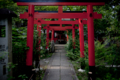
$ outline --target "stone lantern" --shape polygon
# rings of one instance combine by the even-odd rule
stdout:
[[[7,80],[8,71],[7,64],[8,66],[8,62],[12,62],[12,17],[17,17],[17,15],[13,12],[7,9],[0,9],[0,79],[3,80]]]

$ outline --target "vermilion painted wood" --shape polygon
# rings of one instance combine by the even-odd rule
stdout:
[[[38,43],[38,50],[40,50],[40,46],[41,38],[41,22],[38,22],[42,19],[38,19],[37,21],[37,25],[38,37],[39,37],[38,40],[39,40]]]
[[[41,13],[35,12],[34,17],[35,18],[87,18],[87,13],[83,12],[84,13],[58,13],[60,14],[56,13]],[[24,15],[25,14],[20,14],[21,17],[19,18],[27,18],[28,14]]]
[[[80,47],[80,57],[83,57],[81,58],[85,57],[84,52],[84,31],[83,24],[83,20],[79,19],[79,35]]]
[[[63,13],[63,7],[62,6],[58,6],[58,13]]]
[[[27,29],[27,47],[29,47],[29,50],[27,50],[26,61],[26,65],[28,66],[32,66],[33,52],[33,38],[34,24],[34,6],[33,5],[29,5],[28,12],[28,13],[32,15],[30,16],[28,16],[28,20]]]
[[[37,6],[85,6],[90,5],[97,6],[101,6],[105,4],[105,2],[17,2],[17,5],[22,6],[34,5]]]
[[[89,54],[89,60],[90,58],[89,63],[90,67],[91,66],[95,65],[94,50],[94,44],[93,46],[94,42],[94,32],[93,19],[97,19],[102,18],[102,15],[101,14],[97,14],[97,12],[94,12],[93,14],[93,7],[91,6],[95,5],[99,6],[97,5],[104,5],[104,3],[99,3],[101,2],[97,3],[85,3],[87,2],[83,3],[72,3],[74,2],[70,3],[72,2],[68,3],[62,3],[58,2],[60,3],[31,3],[33,4],[29,3],[24,3],[20,4],[22,3],[16,3],[19,5],[30,5],[28,6],[37,5],[60,5],[59,8],[59,9],[58,13],[41,13],[35,12],[34,14],[34,10],[31,9],[32,13],[32,15],[29,8],[28,13],[21,14],[20,17],[20,18],[25,19],[27,18],[28,20],[28,22],[34,21],[32,20],[35,18],[74,18],[87,19],[88,21],[87,20],[88,28],[88,41],[89,45],[88,43],[89,49],[88,48]],[[70,5],[82,5],[86,6],[87,4],[87,14],[86,12],[80,13],[62,13],[62,5],[67,5],[65,4]],[[51,28],[49,29],[61,30],[71,29],[70,27],[68,28],[69,27],[62,28],[64,27],[57,27],[59,28],[53,27],[55,28]],[[48,32],[49,34],[49,30],[48,28],[47,31],[47,46],[48,44],[49,40],[48,42],[49,37]],[[29,55],[27,53],[27,57],[28,56],[30,56],[31,59],[31,52],[30,50],[33,50],[31,49],[29,50],[28,51]],[[30,39],[29,41],[27,37],[28,42],[27,40],[27,44],[29,47],[28,43],[29,45]],[[26,63],[28,61],[28,63],[32,63],[29,61],[27,60],[29,59],[26,59]],[[33,22],[32,23],[28,24],[28,28],[30,25],[31,24],[33,25]],[[63,23],[59,20],[58,24],[59,23],[61,23],[60,25]],[[28,29],[28,33],[30,33],[29,31],[31,30]],[[49,23],[53,23],[51,22],[47,22],[47,24]],[[32,17],[31,16],[33,17],[34,15],[34,18],[30,18]],[[71,22],[67,22],[65,23],[69,23]],[[29,37],[30,35],[26,35]],[[32,64],[28,64],[26,65],[30,65]],[[32,31],[31,35],[32,34],[33,33]],[[29,46],[31,47],[31,45]],[[29,52],[30,51],[30,54]]]
[[[58,30],[62,30],[73,29],[73,27],[71,26],[60,27],[56,26],[52,27],[53,26],[49,26],[49,30],[50,30],[54,29],[55,31]],[[42,27],[45,29],[47,29],[47,27]],[[75,29],[78,29],[78,27],[75,27]]]
[[[27,19],[29,15],[28,16],[29,13],[28,12],[24,12],[24,14],[20,14],[20,19]]]
[[[67,31],[67,42],[69,38],[68,33],[68,29]]]
[[[58,38],[54,38],[55,42],[54,40],[55,43],[57,39],[58,41]]]
[[[41,24],[79,24],[79,21],[78,20],[74,21],[47,21],[41,20]],[[83,24],[87,24],[87,21],[85,20],[83,20]],[[34,20],[34,24],[37,24],[37,20]]]
[[[46,37],[47,44],[46,48],[48,48],[49,42],[49,30],[52,29],[59,30],[57,31],[62,30],[62,31],[64,30],[71,29],[71,27],[66,27],[64,28],[61,26],[64,23],[59,19],[64,18],[79,18],[83,20],[83,19],[87,19],[88,31],[88,50],[89,66],[89,71],[93,73],[91,75],[90,78],[94,80],[95,80],[95,78],[91,76],[95,76],[94,74],[95,72],[93,68],[95,67],[95,58],[94,41],[94,28],[93,19],[101,19],[102,17],[102,15],[101,14],[97,14],[97,12],[93,12],[93,6],[100,6],[106,4],[103,2],[91,2],[93,3],[89,2],[53,2],[51,3],[47,2],[43,3],[31,2],[27,3],[23,2],[18,2],[17,5],[24,6],[29,6],[28,13],[27,12],[23,14],[20,14],[20,18],[23,19],[28,19],[28,23],[27,36],[27,45],[30,49],[27,52],[26,65],[28,66],[32,66],[32,62],[33,48],[33,30],[34,30],[33,26],[34,22],[34,18],[58,18],[58,21],[60,22],[55,22],[59,24],[60,24],[60,27],[53,27],[55,28],[51,27],[49,29],[49,25],[47,28],[47,39]],[[35,12],[34,14],[34,6],[32,5],[39,6],[45,5],[54,6],[59,6],[58,11],[58,13],[41,13]],[[62,6],[69,6],[67,5],[72,6],[87,6],[87,14],[86,12],[80,13],[63,13]],[[80,39],[82,42],[80,43],[84,43],[83,27],[82,27],[84,23],[80,23],[79,27],[80,35]],[[73,29],[72,34],[73,32],[73,41],[75,41],[74,38],[75,30],[76,29],[72,28]],[[81,44],[80,48],[82,48],[81,53],[84,49],[83,44]],[[51,23],[53,22],[44,22],[47,24]],[[68,23],[70,23],[69,21]],[[36,22],[35,23],[36,25]]]
[[[95,56],[94,43],[94,18],[91,16],[90,18],[90,13],[93,13],[93,6],[92,5],[88,5],[87,7],[87,11],[88,15],[87,14],[88,20],[87,18],[88,30],[88,56],[89,62],[89,66],[95,66]]]
[[[87,12],[79,13],[41,13],[35,12],[34,14],[34,18],[74,18],[87,19]],[[97,14],[97,12],[93,12],[95,13],[92,13],[94,18],[97,19],[101,19],[102,18],[102,14]],[[23,19],[27,19],[29,15],[26,11],[24,14],[20,14],[20,18]]]
[[[73,43],[73,49],[75,49],[75,26],[74,25],[72,29],[72,33]]]
[[[66,29],[55,29],[55,31],[66,31]],[[51,28],[50,30],[52,30]]]
[[[52,40],[54,40],[54,28],[52,31]]]
[[[47,35],[46,40],[46,49],[48,49],[49,43],[49,26],[47,26],[47,32],[46,37]]]

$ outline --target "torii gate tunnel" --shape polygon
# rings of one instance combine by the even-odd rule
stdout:
[[[47,29],[47,35],[46,36],[47,36],[46,42],[47,41],[47,46],[46,46],[46,50],[48,48],[48,43],[50,42],[48,40],[49,40],[49,30],[51,30],[52,31],[52,41],[54,41],[54,31],[66,31],[70,29],[72,29],[72,33],[73,33],[73,43],[74,43],[73,48],[75,48],[75,41],[74,40],[75,39],[75,29],[78,29],[78,27],[74,25],[71,26],[65,26],[65,27],[62,27],[62,25],[61,24],[71,24],[72,23],[72,24],[79,24],[79,21],[77,20],[77,21],[61,21],[61,19],[58,20],[58,21],[44,21],[45,20],[37,19],[37,20],[34,20],[34,24],[37,24],[37,29],[38,31],[41,31],[41,24],[47,24],[47,26],[44,27],[44,29]],[[53,25],[53,24],[60,24],[60,26],[49,26],[51,24]],[[87,22],[86,21],[84,21],[85,24],[87,24]],[[41,36],[41,34],[38,35]],[[62,7],[61,7],[62,8]],[[48,25],[49,24],[49,25]],[[40,42],[40,41],[39,41]]]
[[[51,0],[51,2],[47,2],[46,0],[45,1],[41,0],[33,0],[35,1],[30,0],[31,2],[20,0],[14,0],[16,1],[18,6],[29,6],[28,11],[23,14],[20,15],[20,18],[23,19],[28,19],[27,32],[27,45],[29,48],[29,50],[27,52],[26,64],[29,68],[30,67],[32,66],[33,44],[33,30],[34,24],[38,24],[40,28],[41,26],[41,24],[70,24],[74,25],[75,24],[79,24],[79,29],[80,45],[80,56],[83,57],[84,57],[84,37],[83,24],[87,24],[88,30],[88,50],[89,66],[89,80],[95,80],[95,59],[94,42],[94,19],[101,19],[102,17],[102,15],[101,14],[97,14],[97,12],[93,12],[93,6],[101,6],[105,4],[102,0],[102,2],[79,2],[81,1],[76,2],[76,0],[72,2],[72,1],[65,2],[66,0],[65,1],[61,0],[54,0],[56,1]],[[34,6],[59,6],[58,13],[48,13],[38,12],[34,12]],[[63,12],[62,6],[87,6],[87,12],[69,12]],[[47,29],[47,36],[50,29],[51,30],[62,30],[73,29],[73,36],[76,28],[77,27],[64,27],[60,26],[58,27],[46,26],[45,29]],[[44,18],[57,18],[60,20],[56,21],[47,21],[41,20]],[[79,20],[71,21],[61,21],[62,18],[76,18]],[[34,22],[34,19],[39,19],[39,20]],[[85,18],[86,20],[86,21],[84,20]],[[47,39],[48,41],[48,36]],[[39,30],[40,32],[40,29]],[[74,39],[73,40],[74,42]]]

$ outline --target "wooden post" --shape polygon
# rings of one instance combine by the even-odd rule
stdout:
[[[91,5],[87,5],[87,14],[88,20],[87,18],[88,30],[88,52],[89,66],[89,80],[95,80],[95,52],[94,47],[95,49],[94,44],[94,28],[93,15],[93,6]]]
[[[85,57],[84,52],[84,31],[83,24],[83,20],[79,19],[79,35],[80,47],[80,56],[81,58]]]
[[[34,6],[33,5],[29,5],[28,14],[29,12],[28,16],[29,15],[28,19],[28,23],[27,26],[28,24],[27,31],[27,47],[29,47],[29,50],[27,50],[26,63],[27,66],[32,66],[33,52],[33,38],[34,24]]]
[[[41,21],[42,20],[38,19],[37,27],[38,35],[38,41],[39,39],[38,44],[38,50],[40,50],[40,46],[41,38]]]
[[[28,77],[30,77],[32,73],[32,64],[33,60],[32,62],[33,58],[33,38],[34,24],[34,6],[33,5],[29,5],[28,12],[28,17],[27,30],[27,47],[29,47],[28,51],[27,49],[26,62],[26,73]]]
[[[75,49],[75,26],[73,26],[72,32],[73,44],[73,49]]]
[[[49,43],[49,26],[47,26],[47,30],[46,37],[47,35],[46,40],[46,49],[48,49]]]
[[[68,29],[67,31],[67,43],[69,38],[68,33]]]
[[[52,29],[52,33],[51,37],[52,35],[51,44],[51,51],[54,52],[55,51],[54,48],[55,50],[54,45],[54,29]]]
[[[54,42],[54,28],[52,31],[52,39]]]

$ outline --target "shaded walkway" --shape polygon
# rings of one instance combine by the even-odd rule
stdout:
[[[64,49],[64,45],[55,45],[55,52],[52,56],[49,62],[48,67],[47,69],[44,77],[43,80],[78,80],[76,76],[75,72],[72,65],[68,59],[67,58],[65,54],[66,54],[65,50]]]

